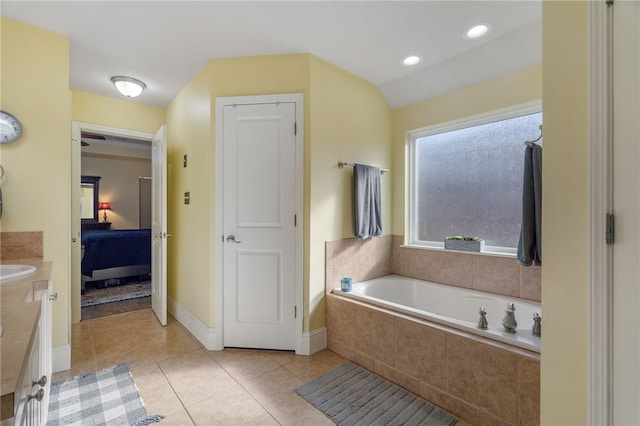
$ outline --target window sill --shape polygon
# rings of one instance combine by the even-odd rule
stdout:
[[[456,253],[485,256],[500,257],[516,259],[517,254],[513,253],[495,252],[489,250],[485,250],[481,252],[466,251],[446,249],[443,247],[433,247],[421,245],[403,244],[399,246],[402,248],[407,248],[425,250],[430,250],[435,251]]]

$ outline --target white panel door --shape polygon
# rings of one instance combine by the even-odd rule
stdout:
[[[295,349],[296,245],[295,215],[296,211],[296,171],[295,102],[224,106],[223,153],[224,162],[223,209],[224,237],[223,272],[224,346],[278,349]]]
[[[166,203],[167,185],[167,152],[166,127],[164,124],[152,139],[152,225],[151,229],[152,235],[152,277],[152,308],[162,326],[167,324],[167,236],[167,220],[166,215],[167,207]]]
[[[615,425],[640,425],[640,256],[640,57],[640,2],[616,1],[613,6],[614,19],[613,78],[613,205],[616,222],[615,242],[613,246],[613,419]]]

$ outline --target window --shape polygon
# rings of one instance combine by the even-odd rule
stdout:
[[[445,237],[452,235],[469,235],[485,239],[485,251],[516,254],[520,230],[522,199],[522,187],[525,141],[539,138],[542,116],[540,102],[482,116],[434,126],[411,133],[409,163],[409,244],[443,248]]]

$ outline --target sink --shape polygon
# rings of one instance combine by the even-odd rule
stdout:
[[[30,265],[12,264],[0,264],[0,281],[15,278],[17,278],[28,275],[36,271],[35,267]]]

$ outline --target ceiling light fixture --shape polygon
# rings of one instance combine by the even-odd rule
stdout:
[[[123,95],[127,97],[136,97],[140,95],[146,87],[145,83],[141,81],[134,78],[123,76],[113,76],[111,80],[119,92]]]
[[[413,55],[407,57],[403,60],[403,64],[407,66],[410,66],[418,64],[422,59],[418,56]]]
[[[465,32],[465,38],[470,39],[474,39],[479,38],[485,35],[489,32],[490,28],[491,27],[487,24],[480,24],[472,27]]]

